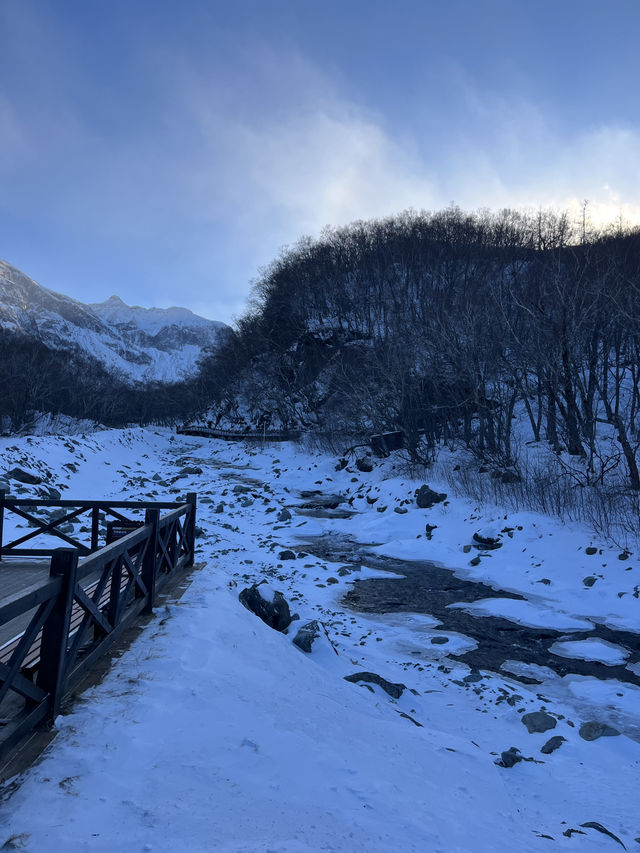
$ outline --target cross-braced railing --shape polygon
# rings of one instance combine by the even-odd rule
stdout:
[[[13,623],[20,626],[19,632],[0,649],[0,760],[29,732],[42,722],[51,722],[59,711],[61,701],[103,653],[141,613],[151,611],[158,591],[172,573],[194,563],[196,495],[190,493],[184,503],[172,503],[168,512],[160,513],[167,504],[144,504],[145,517],[143,522],[120,538],[79,559],[79,549],[59,548],[52,553],[48,580],[0,602],[0,628]],[[121,525],[131,520],[122,518]]]

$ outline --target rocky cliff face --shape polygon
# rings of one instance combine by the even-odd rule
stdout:
[[[111,372],[131,383],[158,381],[177,381],[195,372],[197,360],[205,348],[215,347],[228,328],[225,324],[200,317],[185,308],[149,309],[128,306],[116,295],[104,302],[88,305],[42,287],[13,266],[0,260],[0,327],[19,335],[34,337],[51,349],[80,353],[98,360]]]

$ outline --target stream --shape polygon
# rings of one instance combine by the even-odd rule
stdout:
[[[561,677],[573,674],[607,680],[613,679],[640,687],[640,677],[626,666],[640,662],[640,634],[611,628],[595,623],[590,630],[560,630],[548,627],[529,627],[504,617],[489,615],[477,615],[448,605],[463,603],[467,604],[490,598],[526,600],[524,596],[461,577],[452,570],[429,561],[410,561],[377,555],[349,537],[332,535],[306,538],[303,545],[309,553],[328,562],[339,563],[354,570],[361,566],[398,576],[353,580],[352,587],[341,599],[341,604],[354,611],[371,614],[404,613],[426,614],[441,622],[437,630],[455,632],[471,639],[478,645],[475,649],[455,654],[456,659],[468,665],[472,671],[486,670],[505,673],[504,663],[514,661],[547,668]],[[630,653],[626,664],[611,665],[595,661],[556,655],[550,649],[558,641],[596,639],[617,645]],[[541,679],[509,672],[509,676],[528,684],[542,683]]]

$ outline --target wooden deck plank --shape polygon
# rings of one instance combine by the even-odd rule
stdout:
[[[4,557],[0,562],[0,604],[17,594],[34,585],[46,581],[49,575],[50,558],[28,558]],[[0,647],[23,630],[29,620],[29,613],[0,627]]]

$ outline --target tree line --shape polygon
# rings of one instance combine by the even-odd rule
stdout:
[[[29,425],[38,413],[64,414],[80,419],[86,419],[108,426],[119,427],[129,424],[171,424],[189,417],[206,407],[212,393],[203,374],[181,382],[171,383],[156,382],[133,385],[122,376],[114,375],[97,360],[89,358],[78,352],[51,349],[35,338],[0,328],[0,389],[0,421],[4,431],[15,431]]]
[[[402,428],[414,459],[427,459],[439,440],[460,440],[478,456],[505,467],[517,466],[522,429],[514,436],[514,423],[525,424],[525,439],[546,442],[561,456],[583,460],[584,482],[597,482],[616,466],[625,472],[625,485],[640,491],[638,417],[640,406],[640,231],[619,227],[597,233],[571,221],[567,213],[502,211],[467,214],[454,207],[435,213],[414,212],[325,230],[319,239],[306,238],[284,251],[264,270],[255,284],[250,307],[223,348],[202,361],[202,371],[219,413],[232,413],[241,398],[246,411],[280,422],[360,433]]]

